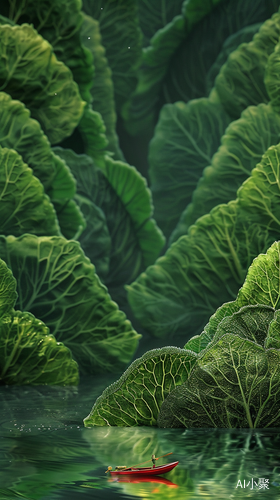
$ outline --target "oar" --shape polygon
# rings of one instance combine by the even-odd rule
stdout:
[[[139,465],[141,465],[147,463],[151,461],[151,459],[144,462],[140,463],[139,463],[129,467],[127,467],[124,469],[122,470],[125,470],[129,468],[135,467]],[[168,453],[159,457],[156,458],[157,461],[160,458],[167,456],[171,454],[173,454],[173,452],[169,452],[171,453]]]
[[[171,454],[173,454],[173,452],[169,452],[171,453],[168,453],[162,456],[156,458],[156,460],[163,457],[167,456]]]

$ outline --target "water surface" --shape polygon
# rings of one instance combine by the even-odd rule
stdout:
[[[201,429],[197,430],[173,429],[161,429],[146,427],[125,428],[109,427],[84,428],[82,420],[89,412],[96,398],[108,384],[113,382],[117,376],[106,376],[98,377],[86,377],[77,388],[39,387],[0,387],[0,500],[17,499],[39,500],[128,499],[142,498],[146,500],[157,498],[164,500],[172,499],[181,500],[240,498],[280,499],[280,429],[257,430],[252,432],[248,430]],[[158,460],[158,464],[179,460],[179,465],[168,474],[148,480],[132,482],[123,477],[116,481],[105,472],[109,466],[138,464],[147,461],[154,452],[157,457],[172,452],[170,456]]]

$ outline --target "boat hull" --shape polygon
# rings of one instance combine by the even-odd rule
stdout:
[[[110,471],[111,476],[130,475],[135,475],[133,476],[139,475],[152,476],[157,475],[164,474],[170,471],[175,467],[177,466],[179,462],[177,461],[171,463],[155,467],[147,467],[139,468],[133,467],[125,469],[127,470],[114,471]]]

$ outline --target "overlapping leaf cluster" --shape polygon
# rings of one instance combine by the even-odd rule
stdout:
[[[156,217],[165,234],[169,236],[173,232],[170,242],[176,241],[180,236],[186,234],[189,226],[195,222],[197,218],[211,210],[215,205],[234,199],[236,190],[248,176],[251,170],[269,146],[278,143],[280,129],[274,128],[276,136],[270,133],[270,128],[263,130],[265,124],[278,119],[271,116],[271,111],[276,111],[276,104],[271,100],[272,108],[267,110],[263,107],[261,118],[259,108],[247,108],[252,105],[267,104],[271,97],[269,89],[271,85],[277,85],[277,71],[272,67],[279,39],[279,13],[275,14],[262,24],[257,23],[250,29],[245,27],[226,40],[225,46],[213,67],[217,75],[215,80],[209,71],[213,87],[209,97],[191,100],[184,98],[185,103],[167,104],[162,108],[154,136],[150,144],[149,155],[151,186],[154,197]],[[227,129],[225,128],[232,120],[236,120]],[[167,130],[167,116],[169,129]],[[162,199],[166,199],[165,206]]]
[[[161,1],[151,5],[146,0],[66,1],[4,0],[0,7],[0,209],[1,216],[0,256],[9,266],[17,280],[18,296],[16,307],[44,322],[54,336],[70,349],[81,370],[86,373],[123,369],[132,358],[140,337],[112,299],[127,308],[126,289],[133,314],[147,331],[159,337],[178,332],[187,340],[207,323],[211,314],[225,301],[234,299],[253,259],[279,239],[280,210],[279,199],[279,53],[280,29],[279,0],[261,1],[209,0]],[[200,351],[165,369],[169,354],[159,352],[154,366],[153,355],[139,362],[136,380],[131,370],[108,394],[107,409],[110,420],[110,404],[117,411],[125,386],[129,417],[120,417],[120,422],[155,423],[155,415],[169,391],[191,377],[200,361]],[[141,163],[153,135],[149,151],[151,192],[146,179],[124,159],[129,158],[145,173],[145,166]],[[141,385],[142,370],[149,372],[140,401],[150,398],[147,408],[134,400],[133,383]],[[157,222],[174,245],[156,261],[165,242]],[[230,425],[244,425],[235,407]],[[272,338],[278,323],[276,315],[265,335]],[[233,338],[230,343],[239,353],[243,349]],[[275,379],[264,353],[270,380]],[[133,148],[132,133],[139,142],[139,148]],[[246,370],[241,383],[250,384]],[[214,412],[219,419],[221,407],[217,406]],[[171,381],[168,390],[164,388],[169,375]],[[214,355],[212,350],[209,357],[214,368]],[[253,340],[241,337],[243,343]],[[225,359],[229,349],[224,345]],[[151,194],[155,203],[155,219]]]
[[[56,338],[49,333],[49,329],[42,321],[37,319],[30,313],[12,309],[17,299],[16,281],[4,261],[0,259],[0,277],[1,281],[0,298],[0,384],[38,384],[77,385],[79,380],[78,364],[72,359],[71,351],[61,342],[57,342]]]
[[[136,9],[136,1],[132,0],[126,17],[126,7],[121,0],[109,1],[103,13],[99,2],[89,6],[79,0],[36,2],[32,0],[4,0],[0,7],[0,169],[1,259],[7,263],[17,280],[18,299],[15,306],[25,311],[18,319],[16,311],[1,329],[0,337],[3,347],[0,369],[4,383],[77,383],[77,374],[59,375],[55,381],[41,363],[31,363],[23,331],[42,347],[42,360],[45,347],[44,335],[49,335],[49,347],[62,340],[71,351],[82,372],[89,373],[121,370],[128,364],[136,349],[140,337],[109,294],[104,283],[116,300],[125,302],[124,285],[136,279],[140,272],[155,261],[164,243],[164,238],[152,217],[151,195],[144,178],[126,162],[119,146],[116,131],[116,115],[136,86],[136,70],[141,54],[141,37]],[[123,47],[123,53],[117,47],[121,37],[131,44],[131,51]],[[24,325],[29,322],[32,334]],[[51,349],[46,357],[52,357]]]
[[[103,425],[157,425],[161,427],[278,427],[280,423],[280,390],[279,386],[280,368],[280,295],[279,291],[280,243],[276,241],[266,253],[258,256],[250,267],[246,280],[235,301],[226,303],[218,309],[200,335],[192,338],[185,346],[183,350],[169,347],[147,352],[143,357],[133,363],[117,382],[107,388],[97,400],[85,422],[86,426]],[[182,375],[178,380],[178,364],[180,364]],[[170,376],[174,381],[170,385]]]
[[[160,224],[162,218],[167,236],[173,230],[171,241],[175,242],[159,260],[128,287],[128,297],[134,313],[146,329],[157,336],[180,332],[188,337],[200,330],[220,304],[235,297],[253,258],[265,251],[279,237],[278,210],[278,147],[272,150],[270,146],[279,144],[280,134],[279,110],[277,102],[279,36],[280,16],[276,13],[261,25],[251,42],[243,43],[230,54],[215,80],[215,86],[208,99],[203,98],[185,103],[167,104],[163,109],[150,150],[152,189],[156,205],[155,215]],[[175,225],[185,200],[192,201],[183,213],[176,230]],[[215,149],[226,127],[219,150],[213,155]],[[243,110],[239,120],[231,121]],[[252,171],[251,180],[245,183]]]

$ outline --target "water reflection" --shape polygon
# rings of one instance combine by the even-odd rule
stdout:
[[[144,427],[122,428],[113,427],[83,428],[82,419],[88,414],[94,399],[93,392],[97,396],[109,380],[85,380],[78,389],[44,388],[0,388],[0,500],[19,498],[30,500],[77,500],[88,498],[112,500],[129,498],[151,500],[158,497],[163,500],[189,500],[227,498],[251,498],[257,495],[261,499],[280,499],[280,459],[279,454],[280,430],[203,430],[161,429]],[[176,460],[180,462],[174,470],[163,476],[143,478],[119,477],[115,479],[105,474],[108,466],[124,465],[129,466],[150,460],[153,453],[158,457],[169,452],[173,454],[158,461],[158,465]],[[258,484],[259,479],[269,479],[269,489],[259,489]]]
[[[137,428],[111,428],[83,429],[84,438],[92,445],[93,452],[107,465],[115,466],[119,464],[132,465],[140,462],[150,457],[153,452],[158,456],[173,451],[172,460],[179,460],[179,465],[164,477],[179,487],[175,490],[171,490],[163,483],[157,485],[158,491],[163,499],[182,498],[250,498],[252,494],[261,494],[261,498],[279,498],[279,488],[277,484],[280,478],[280,463],[279,456],[280,430],[261,430],[257,431],[243,430],[199,430],[159,429],[143,427]],[[148,498],[155,492],[152,481],[147,481],[138,488],[137,483],[132,484],[129,480],[124,482],[119,480],[119,486],[123,493],[133,495],[137,497]],[[269,488],[259,489],[259,479],[268,479]],[[238,481],[242,481],[242,487],[238,485]]]
[[[153,483],[164,484],[170,487],[175,487],[177,489],[178,485],[167,479],[163,477],[159,476],[155,477],[147,476],[137,477],[139,476],[119,476],[121,477],[112,478],[108,479],[108,482],[121,483],[132,483],[136,484],[147,483]]]

